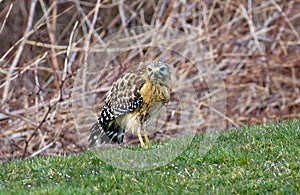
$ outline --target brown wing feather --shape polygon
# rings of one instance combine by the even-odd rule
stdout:
[[[138,102],[138,101],[141,97],[140,90],[143,85],[146,81],[145,77],[143,76],[143,72],[138,72],[136,73],[130,72],[125,74],[113,84],[113,86],[110,92],[105,100],[105,104],[111,111],[115,118],[126,113],[131,112],[137,108],[140,104],[142,102]]]

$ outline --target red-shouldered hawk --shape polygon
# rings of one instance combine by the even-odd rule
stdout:
[[[149,140],[145,131],[145,127],[149,120],[158,113],[161,108],[169,102],[171,89],[170,86],[170,71],[168,66],[164,63],[160,61],[153,62],[144,69],[125,73],[121,78],[114,82],[110,91],[108,91],[102,110],[101,108],[100,116],[97,123],[95,123],[91,129],[91,134],[89,138],[90,143],[89,147],[93,147],[98,139],[102,143],[112,142],[121,144],[123,141],[125,129],[133,132],[136,131],[139,140],[142,148],[149,148]],[[141,134],[142,130],[146,144],[145,145]]]

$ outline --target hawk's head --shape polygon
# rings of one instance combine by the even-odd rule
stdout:
[[[160,61],[155,61],[157,62],[152,62],[151,64],[147,66],[147,74],[150,81],[152,81],[160,83],[164,83],[169,81],[170,79],[170,71],[168,66],[164,63]]]

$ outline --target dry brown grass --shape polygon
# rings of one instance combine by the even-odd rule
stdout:
[[[138,0],[134,1],[101,1],[95,2],[57,0],[51,1],[38,0],[28,1],[6,1],[0,3],[0,93],[1,97],[0,124],[0,159],[7,160],[16,157],[26,157],[41,154],[51,155],[84,151],[86,147],[84,141],[80,141],[80,133],[76,130],[74,118],[84,121],[78,125],[87,132],[91,122],[96,116],[90,111],[101,107],[103,98],[111,83],[123,72],[142,59],[157,59],[164,56],[167,63],[172,64],[175,80],[180,81],[180,74],[190,79],[199,98],[197,102],[188,98],[181,101],[188,101],[197,108],[201,108],[198,113],[201,120],[198,126],[200,130],[211,126],[216,118],[209,118],[209,112],[216,112],[211,106],[220,102],[226,103],[226,115],[220,113],[220,117],[226,121],[226,128],[247,123],[253,124],[300,117],[300,98],[299,94],[300,84],[300,0],[281,1],[243,0],[215,1],[211,0],[167,1]],[[179,38],[174,47],[185,46],[182,51],[196,55],[194,46],[190,46],[189,36],[193,36],[194,43],[201,43],[206,49],[205,55],[211,56],[217,65],[225,85],[226,94],[219,96],[217,91],[213,99],[208,97],[220,83],[218,79],[207,81],[192,80],[196,73],[188,60],[177,59],[178,55],[159,49],[155,51],[136,49],[131,49],[118,56],[113,63],[112,70],[106,70],[108,74],[101,75],[105,56],[88,55],[93,49],[104,50],[104,39],[128,27],[155,25],[164,28],[175,28],[187,36]],[[96,102],[91,101],[88,105],[79,103],[74,105],[74,94],[84,96],[86,102],[90,95],[96,94]],[[168,130],[151,134],[153,139],[168,135]],[[175,92],[185,93],[184,89],[176,82]],[[168,112],[176,115],[176,105],[171,104]],[[83,70],[87,71],[82,78],[78,82],[78,75]],[[96,74],[101,78],[100,82],[91,81]],[[144,32],[142,37],[156,37],[150,33]],[[158,37],[157,44],[169,45]],[[166,124],[163,128],[183,128]],[[79,90],[73,86],[86,86],[90,87]],[[136,37],[130,31],[127,39]],[[176,94],[172,102],[176,102]],[[96,107],[89,107],[95,103]],[[210,63],[202,63],[206,66]]]

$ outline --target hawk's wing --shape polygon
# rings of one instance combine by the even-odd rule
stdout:
[[[110,91],[108,91],[107,96],[105,100],[105,104],[102,109],[98,121],[91,129],[91,134],[89,138],[90,143],[89,147],[94,146],[97,139],[102,136],[105,131],[107,136],[112,139],[118,135],[117,141],[122,142],[123,137],[123,129],[119,127],[119,131],[122,131],[122,132],[115,132],[116,128],[110,128],[110,122],[114,122],[118,117],[121,117],[128,113],[133,111],[141,105],[143,101],[143,98],[140,93],[140,89],[146,81],[145,77],[144,77],[142,72],[130,72],[125,74],[119,79],[114,83]]]
[[[112,118],[110,119],[116,118],[126,113],[131,112],[141,105],[143,99],[140,93],[140,90],[143,85],[146,81],[146,80],[143,76],[142,72],[130,72],[125,74],[113,84],[112,88],[107,95],[107,96],[105,100],[105,106],[108,108]]]

